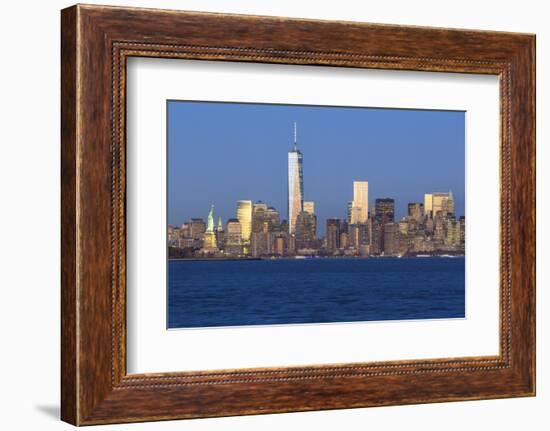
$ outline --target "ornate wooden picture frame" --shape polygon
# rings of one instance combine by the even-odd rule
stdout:
[[[371,24],[78,5],[62,11],[61,45],[62,59],[61,127],[62,131],[62,322],[61,419],[76,425],[83,425],[405,404],[527,396],[535,395],[535,35]],[[381,69],[452,72],[499,75],[500,81],[501,216],[500,239],[500,355],[492,357],[468,357],[421,360],[214,371],[128,374],[126,370],[126,234],[125,230],[126,166],[126,60],[132,56],[147,57]]]

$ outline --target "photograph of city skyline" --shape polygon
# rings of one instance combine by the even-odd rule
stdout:
[[[182,328],[280,324],[327,323],[464,317],[465,191],[465,120],[463,111],[443,111],[239,103],[167,101],[168,204],[167,248],[168,258],[168,328]]]

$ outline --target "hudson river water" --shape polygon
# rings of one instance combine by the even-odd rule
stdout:
[[[440,318],[457,318],[465,316],[465,258],[428,257],[424,258],[396,258],[350,259],[342,258],[291,260],[193,261],[177,260],[169,261],[169,285],[168,290],[169,328],[180,328],[280,324],[318,323]]]

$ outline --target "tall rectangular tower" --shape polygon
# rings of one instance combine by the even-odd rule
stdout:
[[[243,243],[249,243],[252,229],[252,201],[248,200],[241,200],[237,202],[237,218],[241,226],[241,234]]]
[[[353,196],[351,218],[351,224],[366,223],[368,219],[368,181],[353,181]]]
[[[303,210],[303,154],[297,149],[296,128],[296,122],[294,125],[294,145],[292,150],[288,154],[288,219],[289,233],[294,235],[296,227],[296,223],[298,216]]]
[[[326,246],[328,250],[333,251],[337,250],[340,246],[340,240],[341,228],[340,219],[335,218],[331,218],[326,220]]]
[[[433,194],[429,193],[430,194],[426,193],[425,195],[424,193],[424,210],[426,215],[432,215],[433,203]]]
[[[390,198],[379,198],[375,200],[375,218],[379,223],[383,224],[390,223],[394,222],[395,208],[395,204],[394,199]]]

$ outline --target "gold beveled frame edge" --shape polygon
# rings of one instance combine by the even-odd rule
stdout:
[[[511,239],[510,212],[511,200],[510,95],[511,65],[507,62],[441,58],[382,56],[306,51],[294,51],[208,46],[164,44],[124,41],[112,42],[111,70],[112,84],[111,114],[112,198],[111,242],[112,262],[112,357],[111,378],[114,389],[258,382],[266,382],[354,377],[364,377],[468,371],[485,371],[510,367],[511,333]],[[431,359],[427,360],[393,361],[243,369],[135,374],[126,375],[126,243],[125,239],[126,159],[126,59],[134,56],[145,57],[291,64],[296,65],[324,65],[363,68],[494,74],[500,77],[500,197],[500,351],[498,356]]]

